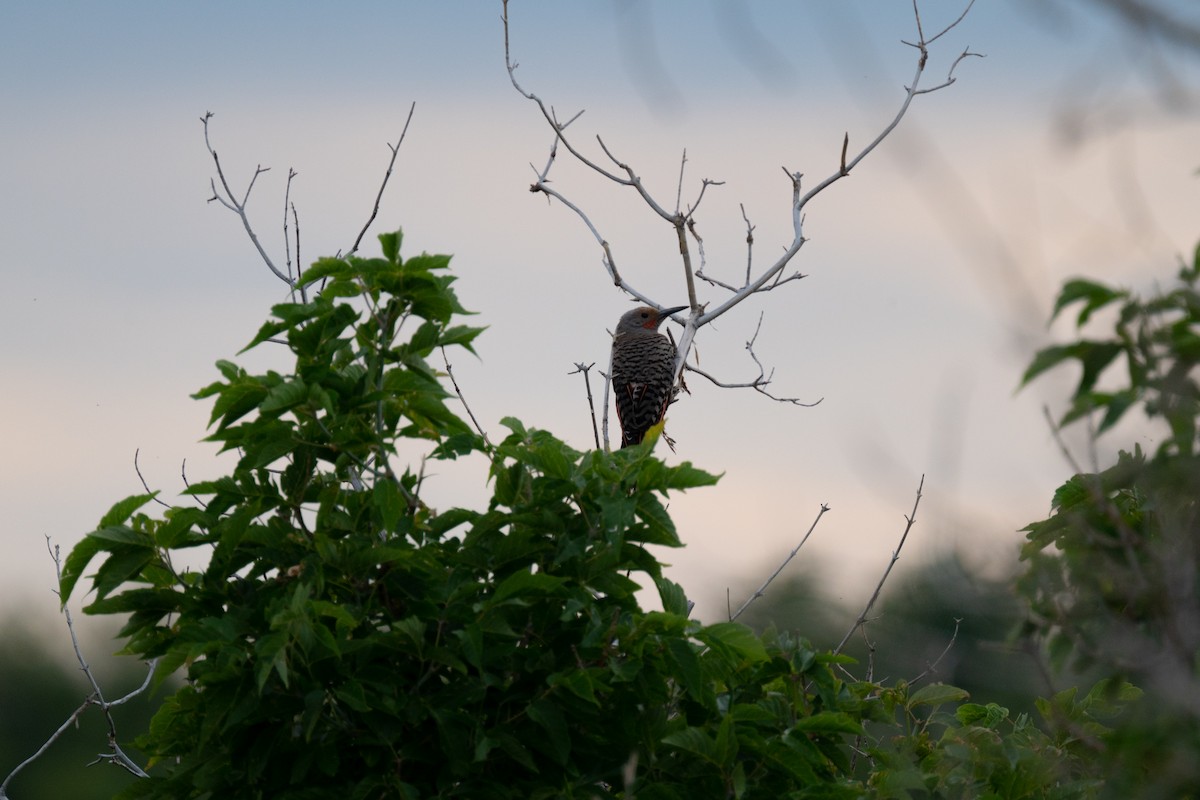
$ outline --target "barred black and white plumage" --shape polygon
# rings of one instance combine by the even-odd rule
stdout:
[[[617,413],[622,430],[622,448],[641,443],[649,428],[662,420],[673,397],[674,371],[676,348],[669,338],[658,332],[659,325],[669,316],[688,307],[682,306],[660,311],[651,307],[637,307],[622,316],[614,333],[611,377]]]

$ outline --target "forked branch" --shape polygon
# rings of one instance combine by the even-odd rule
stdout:
[[[126,703],[147,690],[157,664],[157,659],[148,662],[148,672],[141,685],[123,697],[110,701],[105,700],[103,692],[82,652],[69,609],[64,603],[61,607],[80,668],[92,687],[92,692],[43,744],[38,750],[15,767],[0,784],[0,800],[6,800],[8,787],[17,774],[44,754],[60,738],[69,730],[77,726],[78,720],[89,707],[94,706],[100,708],[105,718],[108,730],[107,737],[109,752],[100,754],[94,763],[105,762],[114,764],[141,778],[150,776],[129,757],[118,744],[116,725],[111,712],[112,708]],[[47,547],[54,562],[57,580],[61,585],[62,573],[60,547],[51,544],[50,537],[46,536]]]
[[[674,212],[669,211],[649,193],[635,169],[614,153],[600,137],[596,137],[599,148],[616,169],[606,167],[584,154],[566,134],[566,127],[580,116],[576,114],[566,123],[560,123],[554,111],[537,94],[524,88],[515,77],[518,66],[511,56],[508,2],[504,0],[502,16],[506,67],[514,89],[535,104],[555,134],[549,159],[530,189],[560,201],[583,221],[602,248],[604,266],[616,286],[646,304],[662,309],[665,305],[652,299],[621,277],[614,264],[610,243],[601,235],[584,210],[547,184],[560,142],[578,161],[602,177],[620,185],[634,188],[653,213],[673,225],[680,251],[691,310],[679,341],[675,375],[679,381],[697,330],[759,292],[765,292],[804,276],[797,272],[785,275],[785,270],[806,241],[804,234],[804,207],[833,184],[846,177],[889,136],[905,116],[914,98],[954,84],[954,68],[968,56],[979,55],[966,50],[953,62],[943,83],[927,88],[920,85],[929,59],[929,47],[961,22],[975,3],[970,0],[958,18],[936,33],[927,37],[915,0],[913,8],[917,31],[917,42],[904,42],[919,50],[915,72],[895,113],[874,138],[860,149],[851,152],[849,134],[844,135],[835,172],[805,192],[802,187],[803,174],[786,170],[792,189],[793,238],[780,257],[756,274],[753,262],[753,227],[741,209],[747,228],[747,260],[744,284],[737,286],[703,275],[703,267],[694,271],[686,234],[690,232],[702,244],[695,232],[695,214],[708,186],[721,183],[704,179],[695,203],[687,209],[681,207],[686,150],[681,163]],[[694,280],[696,276],[731,293],[723,302],[711,308],[697,296]],[[770,380],[763,374],[748,386],[760,390]],[[715,380],[716,385],[728,385]]]

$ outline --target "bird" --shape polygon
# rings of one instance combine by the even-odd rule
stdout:
[[[622,314],[613,335],[611,377],[617,414],[622,430],[622,449],[641,443],[650,427],[660,422],[674,396],[674,373],[677,348],[668,337],[658,332],[659,324],[672,315],[689,307],[680,306],[659,310],[649,306],[642,306]]]

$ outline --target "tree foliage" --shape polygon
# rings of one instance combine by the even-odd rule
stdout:
[[[479,329],[453,323],[462,314],[443,255],[401,259],[397,234],[382,237],[383,259],[322,259],[302,279],[321,288],[309,302],[279,304],[249,346],[284,341],[296,361],[291,372],[251,375],[230,361],[218,364],[222,377],[195,395],[213,402],[211,439],[240,454],[232,474],[188,488],[197,505],[171,509],[159,519],[143,513],[149,494],[121,500],[68,558],[63,579],[64,598],[98,556],[89,613],[128,614],[125,651],[159,661],[160,676],[184,669],[188,682],[166,700],[139,745],[152,757],[153,777],[134,786],[130,796],[196,797],[435,796],[535,797],[598,793],[636,783],[650,798],[744,790],[749,778],[761,793],[803,779],[833,781],[849,767],[841,737],[859,731],[865,689],[852,690],[832,673],[831,661],[790,640],[765,643],[737,624],[700,625],[688,619],[683,590],[666,580],[646,545],[680,545],[662,500],[668,493],[715,483],[716,478],[689,465],[668,466],[651,455],[652,443],[615,453],[574,451],[549,434],[506,419],[510,434],[493,448],[445,405],[448,396],[427,359],[440,346],[470,346]],[[493,496],[487,510],[430,509],[420,497],[422,442],[433,460],[480,452],[488,457]],[[171,552],[198,546],[211,551],[204,571],[179,573],[172,567]],[[635,572],[658,586],[664,611],[646,613],[637,604]]]
[[[157,661],[157,680],[181,672],[185,682],[167,697],[137,746],[151,758],[149,778],[132,784],[125,796],[187,798],[428,797],[1093,798],[1125,762],[1179,772],[1161,737],[1135,737],[1139,709],[1168,689],[1150,672],[1110,658],[1110,677],[1084,695],[1071,688],[1037,703],[1037,719],[938,682],[922,686],[857,677],[853,659],[815,648],[800,634],[689,620],[687,599],[649,548],[681,546],[664,500],[672,493],[713,485],[718,478],[686,463],[670,466],[653,456],[654,440],[616,452],[574,450],[549,433],[506,418],[507,436],[494,445],[457,415],[430,358],[439,347],[470,347],[482,330],[463,324],[446,256],[401,257],[399,233],[381,236],[382,257],[320,259],[300,280],[313,297],[278,305],[247,348],[283,344],[293,363],[288,371],[251,374],[233,362],[219,361],[220,378],[195,395],[213,403],[210,438],[238,456],[229,475],[189,486],[190,504],[149,515],[150,493],[120,500],[68,557],[61,582],[64,602],[93,563],[91,613],[126,615],[125,652]],[[1055,656],[1097,660],[1116,635],[1133,631],[1165,654],[1176,646],[1174,574],[1154,571],[1182,561],[1173,531],[1187,529],[1195,494],[1186,492],[1191,452],[1179,444],[1149,460],[1135,452],[1105,476],[1077,476],[1056,496],[1055,517],[1032,526],[1024,590],[1034,599],[1032,631],[1049,635]],[[492,494],[486,509],[433,509],[422,498],[425,462],[481,455]],[[178,571],[171,554],[198,547],[208,552],[203,570]],[[656,588],[662,610],[643,610],[636,595],[642,585]],[[1194,735],[1194,716],[1181,707],[1173,733]]]
[[[1100,413],[1099,432],[1109,429],[1133,407],[1141,407],[1148,420],[1165,422],[1166,433],[1153,455],[1138,446],[1119,453],[1116,464],[1094,473],[1077,473],[1054,493],[1051,517],[1028,526],[1022,557],[1029,565],[1018,586],[1032,606],[1025,632],[1045,642],[1054,668],[1091,669],[1109,677],[1110,695],[1144,695],[1129,706],[1112,733],[1092,740],[1108,768],[1112,796],[1195,796],[1200,790],[1200,678],[1200,456],[1195,452],[1200,401],[1196,370],[1200,360],[1200,246],[1191,264],[1180,268],[1174,287],[1148,299],[1092,281],[1076,280],[1066,283],[1055,306],[1056,315],[1071,305],[1082,304],[1075,323],[1081,330],[1095,311],[1119,303],[1112,337],[1086,338],[1039,352],[1026,374],[1026,381],[1054,366],[1074,360],[1082,364],[1082,375],[1063,423]],[[1098,389],[1101,376],[1107,374],[1117,389]],[[1123,361],[1124,375],[1107,369]],[[1125,679],[1139,687],[1126,689]]]

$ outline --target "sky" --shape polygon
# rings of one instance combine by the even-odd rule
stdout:
[[[611,329],[629,302],[606,278],[595,239],[569,209],[527,191],[553,140],[540,112],[508,82],[499,3],[49,2],[0,6],[0,241],[3,245],[0,335],[5,392],[0,424],[0,609],[55,625],[54,573],[45,538],[69,550],[116,500],[143,490],[135,469],[170,501],[189,480],[215,476],[231,463],[203,441],[210,407],[189,397],[246,344],[286,288],[265,268],[235,216],[209,200],[213,170],[199,119],[211,111],[210,138],[238,192],[263,165],[249,200],[250,222],[275,259],[283,261],[283,194],[290,167],[304,262],[348,248],[367,219],[390,154],[413,103],[416,108],[372,233],[403,227],[405,253],[450,252],[462,301],[488,329],[471,354],[452,355],[453,370],[477,417],[495,439],[509,414],[586,449],[592,433],[577,362],[605,365]],[[1046,322],[1057,286],[1081,273],[1146,291],[1167,280],[1197,240],[1200,57],[1124,27],[1101,6],[1081,0],[1053,2],[982,2],[932,47],[922,84],[938,85],[963,49],[985,56],[959,62],[953,85],[917,98],[896,130],[850,174],[807,206],[806,243],[793,263],[806,277],[742,304],[697,336],[701,367],[727,382],[748,382],[758,373],[744,345],[758,331],[754,353],[772,374],[771,392],[818,405],[803,408],[689,377],[690,392],[669,413],[674,456],[723,475],[719,485],[673,498],[670,508],[687,547],[661,554],[706,621],[724,618],[727,589],[735,607],[797,543],[823,504],[831,506],[801,556],[833,598],[860,605],[891,556],[924,475],[923,498],[900,567],[952,553],[996,575],[1012,568],[1024,525],[1047,515],[1052,492],[1069,474],[1042,414],[1065,407],[1070,374],[1015,391],[1033,351],[1070,333]],[[763,269],[792,239],[787,171],[802,172],[809,187],[836,170],[844,134],[853,154],[894,118],[917,65],[912,5],[899,2],[511,2],[511,43],[519,81],[565,117],[587,110],[568,131],[580,148],[602,162],[597,135],[668,208],[674,205],[684,151],[684,202],[713,178],[697,216],[708,274],[735,283],[748,257],[742,208],[754,225],[753,264]],[[584,210],[610,244],[624,277],[663,306],[687,302],[674,232],[634,194],[558,154],[552,185]],[[437,508],[485,503],[485,464],[470,460],[437,467],[426,497]],[[1099,458],[1156,433],[1134,422],[1100,443]],[[953,22],[963,4],[922,3],[926,33]],[[276,352],[239,357],[250,368],[285,368]],[[701,302],[721,302],[724,290],[701,284]],[[1169,6],[1194,21],[1191,3]]]

